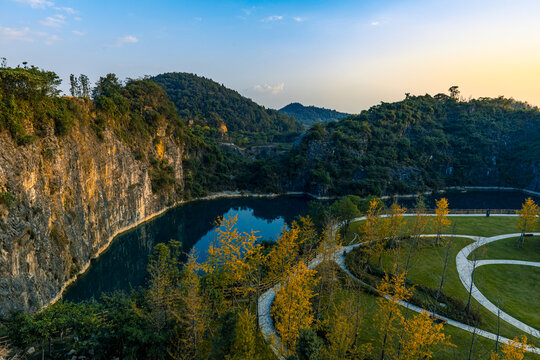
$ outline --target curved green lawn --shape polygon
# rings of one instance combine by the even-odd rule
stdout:
[[[519,265],[500,265],[487,265],[477,268],[475,275],[475,283],[478,288],[492,303],[496,304],[500,299],[500,308],[505,312],[523,322],[537,329],[540,329],[540,268],[536,267]]]
[[[482,216],[458,216],[454,217],[450,216],[449,219],[451,221],[452,225],[447,228],[446,233],[452,233],[464,235],[474,235],[486,237],[510,233],[518,233],[518,217],[514,216],[492,216],[488,217]],[[356,221],[351,224],[344,241],[346,246],[351,241],[354,235],[353,234],[361,231],[361,227],[364,221]],[[407,223],[412,223],[414,220],[414,216],[405,216]],[[436,231],[428,227],[425,233],[430,235]]]
[[[468,258],[472,260],[475,253],[478,259],[498,259],[519,260],[540,262],[540,236],[535,236],[533,237],[526,237],[522,247],[518,249],[516,245],[519,238],[512,238],[504,239],[491,243],[485,245],[473,251]]]

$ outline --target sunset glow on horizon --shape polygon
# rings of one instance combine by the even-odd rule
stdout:
[[[123,79],[169,72],[190,72],[213,79],[268,107],[279,108],[292,101],[355,113],[378,103],[400,100],[407,93],[418,95],[446,92],[451,85],[458,85],[463,97],[510,97],[540,106],[540,26],[538,22],[540,3],[533,1],[436,1],[201,1],[197,2],[179,1],[129,1],[0,0],[0,57],[6,57],[11,67],[26,61],[39,67],[57,72],[64,79],[62,89],[67,90],[69,73],[88,75],[93,83],[102,75],[113,72]]]

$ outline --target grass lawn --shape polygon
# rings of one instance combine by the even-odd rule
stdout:
[[[526,237],[523,244],[522,248],[516,248],[516,245],[519,238],[512,238],[504,239],[491,243],[485,245],[473,251],[468,258],[473,259],[474,254],[477,253],[477,259],[498,259],[519,260],[540,262],[540,236],[535,236],[533,237]]]
[[[343,288],[339,288],[336,292],[334,299],[338,302],[352,298],[361,303],[362,318],[364,319],[360,325],[359,344],[367,343],[371,343],[375,345],[375,352],[373,358],[378,358],[379,351],[376,346],[377,326],[373,321],[373,317],[377,310],[376,296],[372,295],[357,289]],[[450,336],[450,341],[456,347],[446,346],[436,346],[434,349],[433,359],[447,360],[464,359],[468,359],[473,336],[471,333],[449,325],[445,325],[443,331]],[[475,336],[472,351],[472,355],[471,359],[489,359],[491,351],[495,350],[495,342],[479,336]],[[402,308],[401,308],[405,317],[410,317],[418,313]],[[540,356],[538,355],[527,353],[524,359],[529,359],[540,360]]]
[[[486,237],[510,233],[518,233],[519,231],[517,225],[518,221],[518,217],[506,216],[492,216],[488,217],[482,216],[458,216],[454,217],[450,216],[449,219],[452,224],[447,230],[446,233],[451,233],[453,230],[453,226],[455,223],[455,234],[468,235],[476,235]],[[350,226],[345,239],[344,244],[347,245],[353,238],[354,234],[359,232],[364,221],[353,222]],[[405,217],[408,224],[415,220],[413,216],[412,216]],[[433,229],[428,227],[426,234],[434,233]],[[433,220],[434,216],[429,218]]]
[[[540,329],[540,285],[540,268],[536,267],[515,265],[486,265],[477,268],[475,276],[475,283],[478,288],[489,300],[495,304],[500,300],[500,307],[502,310],[536,329]]]
[[[438,289],[444,265],[445,253],[445,248],[440,246],[430,245],[425,245],[419,247],[413,256],[410,264],[408,277],[413,283],[422,284],[434,289]],[[453,238],[450,247],[448,264],[445,276],[445,281],[443,287],[443,292],[459,299],[466,303],[468,299],[468,292],[461,282],[456,268],[455,259],[458,252],[464,247],[473,241],[465,238]],[[497,317],[478,303],[476,300],[472,299],[472,307],[478,311],[481,316],[481,328],[492,333],[497,333]],[[502,320],[501,325],[501,335],[512,338],[521,334],[520,330]],[[383,259],[383,267],[386,271],[390,271],[394,263],[395,256],[391,254],[387,254]],[[405,244],[401,250],[399,260],[400,268],[404,268],[409,249],[409,244]],[[534,341],[540,343],[540,338]],[[373,259],[372,263],[377,263]]]

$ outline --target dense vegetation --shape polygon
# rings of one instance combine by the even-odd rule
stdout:
[[[303,129],[302,125],[291,118],[280,114],[276,110],[267,109],[242,96],[237,92],[206,78],[192,74],[182,73],[165,73],[152,78],[155,82],[165,90],[175,105],[179,116],[187,123],[191,122],[198,125],[220,130],[228,133],[228,137],[239,145],[251,142],[278,142],[289,141],[299,134]]]
[[[292,103],[278,110],[279,113],[292,117],[306,126],[311,126],[317,123],[326,123],[340,120],[350,115],[351,114],[344,113],[329,109],[312,106],[305,106],[299,103]]]
[[[262,337],[258,324],[257,298],[276,283],[282,284],[275,297],[271,311],[281,345],[275,348],[288,359],[412,359],[425,358],[448,359],[476,358],[488,359],[495,350],[504,360],[535,358],[523,354],[523,337],[513,346],[499,344],[497,352],[492,342],[433,320],[426,311],[418,314],[405,310],[396,300],[408,301],[424,308],[490,331],[499,328],[483,318],[493,314],[485,311],[480,314],[476,305],[467,303],[466,291],[447,261],[428,260],[426,254],[444,253],[451,249],[453,256],[465,243],[454,246],[459,239],[419,236],[424,233],[446,232],[451,225],[447,215],[447,203],[439,201],[436,216],[424,217],[422,201],[418,203],[416,216],[406,222],[403,209],[394,204],[388,210],[376,199],[366,202],[354,197],[345,197],[326,207],[313,206],[310,211],[316,221],[309,216],[300,217],[283,231],[276,242],[260,242],[254,233],[239,233],[236,228],[236,216],[219,220],[215,239],[208,251],[208,260],[198,263],[195,254],[184,256],[180,242],[172,241],[155,247],[148,266],[148,281],[146,286],[129,294],[119,293],[104,296],[98,301],[79,303],[60,302],[33,316],[17,313],[5,321],[0,331],[7,335],[14,352],[35,349],[29,358],[60,358],[66,355],[99,359],[121,358],[126,359],[276,359],[267,340]],[[347,255],[347,266],[360,280],[352,278],[333,262],[333,254],[340,251],[341,238],[335,227],[341,222],[344,232],[350,228],[343,221],[361,213],[362,208],[367,217],[357,235],[368,242]],[[501,324],[501,335],[514,337],[518,331],[507,324]],[[308,269],[306,265],[318,253],[323,261],[314,269]],[[390,216],[379,217],[384,210]]]
[[[282,181],[285,187],[321,194],[382,194],[405,193],[448,186],[475,185],[479,186],[494,185],[539,189],[538,164],[540,157],[540,139],[536,135],[540,130],[540,113],[537,108],[506,98],[484,98],[462,101],[454,97],[441,94],[434,96],[409,96],[402,101],[394,103],[383,103],[359,114],[324,126],[317,124],[310,129],[299,145],[293,148],[283,166],[287,174]]]

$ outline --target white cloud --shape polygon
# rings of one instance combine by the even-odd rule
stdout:
[[[33,41],[32,34],[30,28],[26,27],[17,29],[16,28],[4,27],[0,26],[0,41],[8,42],[15,41],[22,41],[31,42]]]
[[[74,17],[74,20],[78,21],[82,21],[82,18],[80,17]]]
[[[86,32],[82,32],[77,30],[73,30],[72,32],[73,34],[78,36],[82,36],[86,35]]]
[[[380,24],[379,21],[373,21],[369,24],[372,26],[378,26]]]
[[[138,42],[139,40],[135,36],[131,35],[128,35],[123,37],[117,38],[116,43],[117,46],[121,46],[125,44],[133,44]]]
[[[255,85],[252,89],[258,92],[269,93],[270,93],[274,95],[281,93],[284,89],[284,83],[279,83],[281,84],[271,85],[267,84],[261,85]]]
[[[301,17],[293,17],[293,20],[297,22],[301,22],[305,21],[305,19]]]
[[[199,22],[202,22],[203,19],[200,17],[196,17],[193,19]]]
[[[44,0],[15,0],[16,2],[24,4],[29,5],[33,8],[43,8],[51,6],[54,6],[54,3],[50,1]]]
[[[47,45],[51,45],[60,40],[62,39],[56,35],[51,35],[46,38],[44,42]]]
[[[61,27],[65,22],[66,17],[64,15],[60,14],[55,14],[57,15],[50,16],[45,19],[40,21],[40,24],[44,26],[51,27]]]
[[[261,21],[265,22],[278,21],[283,20],[283,16],[277,15],[272,15],[274,16],[269,16],[261,20]]]
[[[246,9],[242,9],[242,12],[247,16],[251,15],[254,10],[255,10],[255,6],[250,7],[252,8]]]
[[[66,12],[66,13],[71,15],[79,13],[78,12],[78,11],[70,7],[55,7],[55,10],[62,11]]]
[[[60,36],[54,35],[50,35],[45,32],[39,32],[33,31],[27,27],[15,29],[15,28],[4,27],[0,26],[0,43],[5,42],[30,42],[43,41],[47,45],[51,45],[56,42],[61,40]]]

